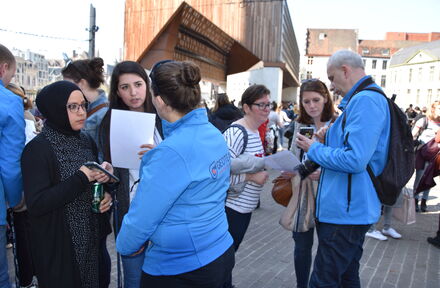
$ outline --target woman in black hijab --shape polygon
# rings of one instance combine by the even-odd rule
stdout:
[[[22,169],[25,198],[29,213],[33,255],[39,286],[47,288],[57,287],[86,288],[99,287],[98,274],[98,219],[100,214],[96,214],[91,211],[92,195],[92,182],[104,183],[109,181],[109,177],[102,173],[90,170],[83,165],[86,161],[97,161],[96,145],[86,134],[80,133],[86,119],[87,102],[78,86],[68,81],[59,81],[44,87],[37,96],[36,103],[39,110],[47,120],[41,133],[28,143],[22,155]],[[101,213],[106,212],[112,204],[110,195],[106,192],[100,206]],[[105,161],[101,166],[113,173],[113,167]]]

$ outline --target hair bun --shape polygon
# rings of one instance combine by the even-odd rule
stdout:
[[[102,58],[98,57],[94,57],[96,58],[91,59],[89,63],[89,68],[90,66],[91,70],[96,72],[101,73],[104,71],[103,66],[104,66],[104,62]]]
[[[181,75],[181,80],[183,85],[188,86],[194,86],[198,84],[200,82],[201,78],[200,70],[198,66],[191,62],[182,62]]]

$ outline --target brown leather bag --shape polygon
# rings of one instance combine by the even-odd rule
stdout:
[[[272,189],[272,196],[275,201],[279,204],[285,206],[286,208],[292,195],[292,187],[291,178],[285,178],[281,176],[279,176],[271,182],[275,184],[274,185]]]

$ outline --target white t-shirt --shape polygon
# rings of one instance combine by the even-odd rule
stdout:
[[[268,123],[268,127],[271,127],[273,125],[276,127],[278,127],[278,122],[279,124],[280,120],[279,116],[275,111],[271,110],[268,117],[269,121]]]
[[[130,204],[131,202],[135,196],[137,191],[138,183],[135,182],[140,179],[139,178],[139,169],[129,169],[129,186],[130,192],[129,190]],[[154,131],[154,135],[153,138],[155,146],[159,145],[162,141],[162,139],[157,129],[155,127]]]

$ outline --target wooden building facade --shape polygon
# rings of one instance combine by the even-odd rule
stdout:
[[[299,52],[286,0],[186,0],[126,0],[125,15],[124,48],[124,59],[141,62],[146,68],[150,68],[154,61],[172,57],[179,60],[190,59],[207,67],[201,71],[204,77],[209,69],[209,78],[224,82],[226,75],[247,70],[259,61],[263,61],[265,67],[280,67],[283,71],[283,87],[299,87]]]

